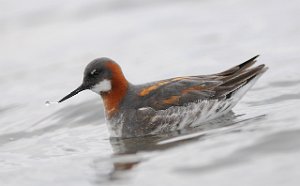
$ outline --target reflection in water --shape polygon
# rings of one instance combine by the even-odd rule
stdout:
[[[110,142],[113,150],[113,155],[110,160],[113,166],[112,170],[108,175],[108,181],[117,180],[121,180],[128,171],[132,169],[141,162],[146,160],[148,157],[143,156],[144,152],[151,152],[153,153],[177,147],[194,141],[203,140],[208,137],[215,135],[219,135],[225,132],[237,132],[237,129],[240,133],[239,127],[244,126],[249,123],[250,124],[258,120],[264,119],[266,115],[262,115],[250,118],[242,119],[238,119],[243,115],[237,115],[232,112],[219,118],[202,124],[194,128],[190,128],[170,133],[144,137],[128,138],[124,139],[120,138],[110,138]],[[108,160],[99,160],[95,161],[96,167],[101,166],[102,163]],[[217,129],[226,128],[226,126],[228,130],[219,130]],[[101,183],[102,181],[98,180],[97,183]],[[102,177],[98,179],[103,179],[103,175]]]

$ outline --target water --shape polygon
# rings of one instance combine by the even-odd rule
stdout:
[[[46,100],[45,105],[48,106],[55,104],[59,104],[59,102],[55,101],[47,101]]]
[[[1,71],[0,78],[1,99],[0,112],[0,185],[10,186],[71,185],[221,185],[299,185],[300,179],[299,161],[300,149],[300,115],[300,79],[299,30],[300,2],[295,0],[287,2],[276,0],[260,1],[256,0],[194,1],[137,1],[133,0],[121,1],[98,1],[94,0],[62,1],[55,0],[43,2],[35,0],[23,2],[13,0],[0,3],[0,67]],[[63,104],[52,104],[46,108],[45,100],[58,100],[75,88],[81,83],[83,70],[86,64],[93,59],[102,56],[107,56],[119,62],[129,80],[135,84],[183,75],[209,74],[223,70],[252,57],[257,54],[262,54],[258,62],[268,64],[269,69],[233,110],[229,115],[216,121],[204,124],[192,130],[186,130],[166,135],[135,139],[109,139],[103,113],[102,102],[96,94],[86,91]]]

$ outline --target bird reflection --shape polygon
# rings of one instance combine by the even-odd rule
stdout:
[[[140,154],[146,152],[153,152],[165,150],[186,143],[197,140],[205,136],[205,134],[201,134],[191,137],[184,139],[176,140],[175,138],[185,134],[178,132],[176,133],[162,135],[150,136],[146,137],[132,138],[125,139],[111,138],[110,141],[114,153],[112,159],[113,168],[110,174],[109,173],[110,180],[120,179],[122,173],[132,169],[136,166],[141,162],[147,160],[148,158]],[[164,143],[160,143],[172,139],[174,139],[174,141]]]
[[[110,138],[110,143],[112,147],[113,154],[110,160],[112,164],[112,168],[109,174],[109,181],[122,179],[122,177],[140,163],[147,160],[152,155],[159,152],[182,145],[196,141],[202,140],[206,138],[211,135],[220,134],[217,130],[212,130],[226,127],[235,126],[242,122],[243,127],[247,121],[252,121],[264,117],[264,115],[258,116],[251,118],[237,119],[244,115],[237,115],[231,112],[217,119],[202,124],[196,127],[181,130],[170,133],[151,136],[131,138],[121,139],[123,138]],[[238,128],[234,127],[234,131]]]

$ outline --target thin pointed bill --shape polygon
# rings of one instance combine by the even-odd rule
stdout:
[[[82,85],[80,86],[69,94],[57,102],[59,102],[60,103],[74,96],[80,92],[87,89],[85,86]]]

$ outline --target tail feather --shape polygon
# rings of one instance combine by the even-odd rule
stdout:
[[[257,75],[262,72],[265,67],[265,65],[263,64],[256,67],[242,71],[241,72],[241,73],[233,75],[234,76],[229,76],[229,77],[224,79],[224,83],[220,85],[222,86],[225,86],[237,84],[245,81]]]
[[[217,74],[215,75],[222,76],[229,76],[237,73],[246,69],[250,67],[254,64],[256,63],[256,58],[260,57],[258,56],[260,55],[257,55],[248,60],[243,63],[242,63],[227,70]]]
[[[230,96],[231,94],[241,87],[242,87],[247,84],[253,79],[258,76],[262,75],[267,69],[267,67],[263,64],[249,69],[248,69],[240,71],[237,73],[230,76],[226,77],[223,79],[223,83],[219,85],[217,89],[218,89],[216,97],[220,97],[224,96],[228,97],[228,95]]]

